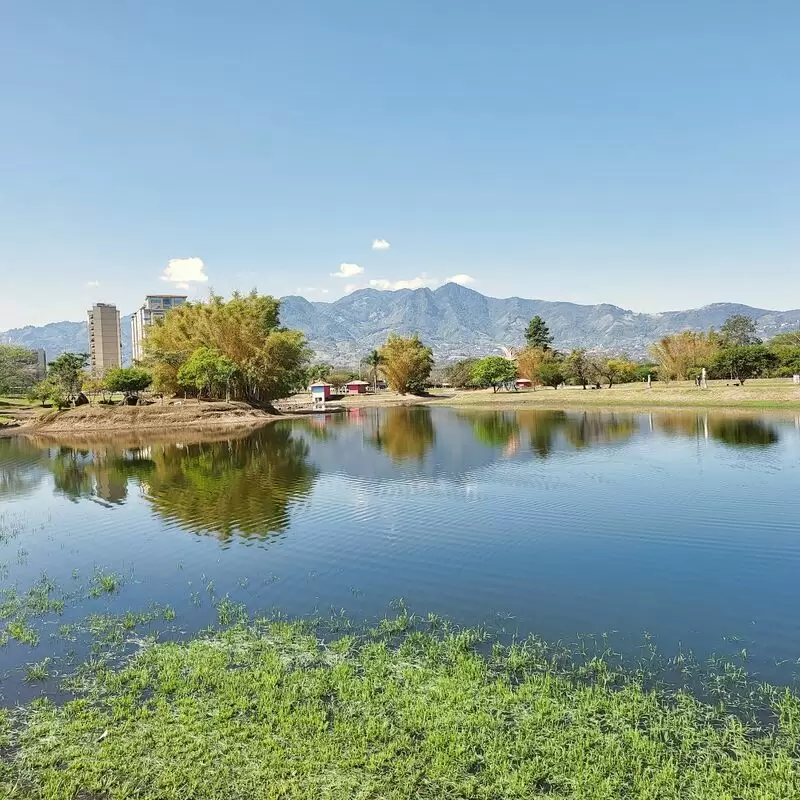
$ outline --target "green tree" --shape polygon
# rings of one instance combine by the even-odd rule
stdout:
[[[784,347],[800,348],[800,330],[795,330],[781,333],[774,336],[767,343],[771,349],[778,347]]]
[[[575,349],[564,359],[564,372],[566,377],[571,380],[577,385],[581,385],[584,390],[587,388],[587,384],[595,382],[597,370],[595,364],[592,359],[588,357],[585,349]]]
[[[716,357],[720,346],[720,336],[712,330],[707,333],[692,331],[684,331],[678,334],[663,337],[660,341],[650,346],[650,354],[658,366],[658,375],[660,380],[667,381],[674,379],[685,380],[704,366],[708,367]]]
[[[476,385],[484,387],[491,386],[495,393],[503,386],[515,380],[517,376],[517,367],[514,362],[501,356],[488,356],[475,362],[471,371],[472,382]]]
[[[768,341],[767,346],[775,356],[776,362],[773,368],[773,374],[780,377],[791,376],[800,373],[800,331],[789,331],[777,335]]]
[[[624,356],[606,359],[600,366],[602,376],[608,381],[609,389],[616,383],[629,383],[637,380],[638,376],[639,368],[637,364]]]
[[[369,367],[374,391],[377,391],[377,386],[379,375],[379,371],[381,364],[381,355],[378,350],[373,350],[363,359],[362,363],[368,367]]]
[[[431,349],[425,346],[417,335],[407,338],[394,334],[390,334],[385,345],[379,351],[382,362],[381,369],[390,387],[400,394],[422,394],[434,363]]]
[[[557,390],[559,386],[565,382],[565,377],[563,367],[561,361],[557,359],[547,359],[542,362],[538,369],[538,377],[542,385],[551,387]]]
[[[333,368],[329,374],[327,379],[337,390],[342,388],[347,383],[358,378],[358,374],[353,371],[345,368]]]
[[[61,385],[50,377],[40,382],[29,390],[27,397],[30,402],[39,402],[43,405],[50,405],[59,409],[68,408],[71,404],[71,399],[67,397]]]
[[[308,383],[323,382],[329,382],[329,377],[333,370],[333,368],[330,364],[324,363],[316,363],[318,364],[313,364],[308,368],[307,375]]]
[[[37,381],[38,365],[38,357],[36,352],[20,346],[0,343],[0,395],[7,395],[11,390],[25,392],[32,388]]]
[[[796,374],[800,374],[800,346],[773,345],[771,341],[769,348],[774,355],[776,360],[773,373],[780,377],[791,376]]]
[[[106,390],[113,393],[120,392],[126,396],[138,396],[140,392],[145,390],[152,384],[153,378],[150,372],[142,368],[134,367],[115,367],[107,370],[104,376],[104,383]]]
[[[517,354],[517,358],[518,372],[520,376],[531,381],[534,392],[537,385],[541,385],[541,380],[539,376],[539,370],[542,364],[553,357],[552,351],[542,349],[535,347],[527,347]]]
[[[738,381],[743,385],[747,379],[761,376],[776,364],[777,360],[776,355],[763,345],[756,344],[752,345],[735,346],[723,348],[718,354],[712,365],[713,372],[720,377],[729,377]]]
[[[740,346],[758,345],[763,342],[756,334],[756,323],[752,318],[745,315],[740,314],[729,317],[720,329],[720,333],[723,347],[728,348]]]
[[[109,391],[103,378],[87,376],[82,383],[82,391],[90,396],[96,398],[100,394],[103,398],[103,402],[108,402],[110,399],[111,392]]]
[[[446,381],[456,388],[465,388],[473,386],[472,379],[472,369],[477,359],[469,358],[457,362],[448,366],[445,371]]]
[[[83,371],[88,363],[89,358],[88,354],[64,353],[51,362],[48,372],[48,379],[59,387],[68,401],[74,400],[80,392],[85,375]]]
[[[544,350],[548,350],[553,341],[553,337],[550,333],[549,328],[541,317],[536,314],[530,321],[525,331],[525,338],[528,347],[537,348]]]
[[[287,396],[305,384],[310,353],[302,332],[281,328],[279,318],[280,301],[254,291],[247,295],[236,293],[226,302],[222,297],[213,295],[204,303],[187,303],[170,311],[162,321],[151,328],[145,341],[146,361],[152,367],[157,390],[174,392],[179,388],[178,371],[198,348],[205,347],[217,351],[235,365],[236,373],[230,385],[231,397],[265,405],[278,398]]]
[[[178,371],[178,382],[182,387],[196,391],[200,397],[218,397],[224,394],[228,400],[230,396],[230,385],[236,376],[237,366],[218,351],[207,347],[201,347],[196,349]]]

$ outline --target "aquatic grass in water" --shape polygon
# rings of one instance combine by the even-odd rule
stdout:
[[[46,658],[39,662],[26,665],[25,670],[25,680],[30,683],[35,682],[44,682],[49,676],[49,666],[51,659]]]
[[[688,692],[645,688],[638,674],[621,670],[610,660],[591,655],[581,664],[571,662],[566,650],[533,639],[478,651],[487,638],[484,631],[458,630],[433,617],[441,632],[409,623],[407,611],[379,626],[369,635],[349,634],[323,642],[325,632],[306,622],[257,621],[203,634],[184,643],[151,644],[118,670],[98,664],[84,672],[81,695],[62,706],[41,700],[0,719],[0,738],[6,738],[9,756],[0,767],[0,786],[8,797],[136,796],[143,798],[240,798],[256,796],[288,798],[525,798],[536,797],[671,800],[793,798],[800,794],[800,701],[788,690],[776,691],[769,725],[746,724],[719,706],[700,702]]]
[[[5,631],[10,638],[22,643],[34,646],[38,645],[39,641],[39,634],[37,630],[26,623],[25,618],[21,619],[15,619],[7,624]]]
[[[92,578],[93,587],[90,590],[90,596],[99,596],[104,593],[109,594],[113,593],[118,590],[122,583],[121,577],[113,573],[105,573],[99,570]]]

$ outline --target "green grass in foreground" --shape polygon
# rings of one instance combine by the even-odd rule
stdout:
[[[535,640],[507,647],[495,645],[487,655],[476,651],[480,633],[408,630],[402,616],[368,637],[344,636],[322,645],[308,625],[278,622],[242,623],[180,643],[149,644],[123,668],[98,667],[77,698],[59,707],[43,699],[15,712],[0,712],[0,795],[12,798],[310,798],[648,798],[652,800],[776,800],[800,797],[800,701],[790,692],[773,692],[774,718],[770,725],[749,728],[739,719],[684,692],[645,690],[635,673],[621,673],[599,658],[580,666],[563,667]]]

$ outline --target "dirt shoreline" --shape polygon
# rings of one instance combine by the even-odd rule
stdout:
[[[174,403],[143,406],[84,406],[59,412],[46,413],[15,428],[6,429],[9,435],[20,435],[58,438],[65,436],[150,432],[155,433],[192,430],[199,431],[205,430],[212,431],[255,428],[286,417],[279,414],[272,414],[244,403],[180,401]]]

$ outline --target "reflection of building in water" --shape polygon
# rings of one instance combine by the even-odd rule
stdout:
[[[127,497],[127,476],[109,468],[105,469],[101,466],[96,473],[94,492],[98,497],[112,503],[122,503]]]

